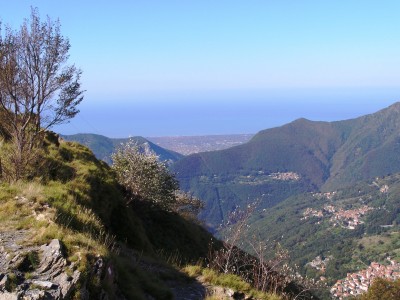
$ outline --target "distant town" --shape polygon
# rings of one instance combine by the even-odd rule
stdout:
[[[184,155],[188,155],[201,152],[213,151],[218,150],[222,150],[248,142],[255,134],[231,134],[229,135],[217,135],[195,136],[187,136],[165,137],[147,137],[148,140],[162,147],[176,152]]]

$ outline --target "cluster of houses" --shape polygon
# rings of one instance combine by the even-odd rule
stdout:
[[[393,281],[400,278],[400,263],[390,260],[389,259],[390,265],[384,265],[374,262],[372,262],[368,268],[364,270],[360,271],[356,273],[348,273],[346,278],[342,280],[338,280],[335,284],[330,290],[331,294],[334,298],[340,299],[344,299],[348,297],[358,295],[363,293],[367,291],[369,287],[372,283],[375,278],[384,278]]]
[[[340,209],[334,212],[332,217],[330,219],[334,226],[339,225],[345,228],[350,229],[355,229],[356,226],[363,223],[364,222],[360,220],[361,217],[365,215],[368,211],[373,210],[373,208],[366,205],[363,206],[355,209],[347,210]]]
[[[321,256],[317,256],[315,259],[305,265],[308,265],[324,273],[326,269],[326,267],[328,263],[333,257],[331,256],[329,256],[323,259]]]
[[[325,215],[324,214],[322,210],[318,210],[310,208],[306,208],[304,212],[303,213],[303,218],[302,216],[301,220],[306,220],[311,217],[316,217],[321,218]]]
[[[315,198],[320,199],[325,199],[330,200],[338,193],[335,191],[331,192],[317,193],[315,193],[312,194]]]
[[[263,171],[259,171],[255,174],[243,175],[239,176],[235,179],[238,184],[255,185],[264,184],[270,182],[271,180],[288,181],[297,181],[301,179],[300,175],[294,172],[279,172],[267,174]]]
[[[383,193],[388,193],[389,189],[388,185],[382,185],[384,186],[380,187],[380,192]]]
[[[365,215],[369,211],[374,209],[366,205],[362,206],[358,208],[349,210],[345,210],[341,208],[336,208],[332,205],[325,205],[322,210],[318,210],[310,208],[306,208],[301,219],[301,220],[305,220],[312,217],[322,218],[326,216],[331,216],[330,220],[333,224],[333,226],[340,226],[344,228],[351,229],[355,229],[356,226],[363,223],[360,218]],[[319,224],[320,222],[316,223]]]
[[[288,180],[296,181],[300,180],[301,176],[298,174],[294,172],[279,172],[277,173],[272,173],[268,175],[270,177],[275,180],[277,180],[290,181]]]

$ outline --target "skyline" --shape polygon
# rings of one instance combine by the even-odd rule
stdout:
[[[95,131],[110,136],[142,135],[146,136],[227,133],[251,133],[288,122],[300,117],[329,121],[354,117],[381,109],[400,99],[400,40],[398,36],[400,25],[397,14],[400,4],[396,1],[337,1],[329,3],[318,1],[200,1],[121,1],[114,3],[104,1],[66,2],[24,0],[11,2],[0,0],[2,23],[17,29],[30,13],[30,7],[37,7],[42,18],[60,19],[62,34],[71,41],[70,61],[83,70],[82,83],[86,91],[80,114],[68,124],[55,128],[63,133]],[[107,113],[112,124],[106,124]]]

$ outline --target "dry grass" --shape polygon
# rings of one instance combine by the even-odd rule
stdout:
[[[238,276],[229,273],[225,274],[219,273],[213,270],[208,268],[204,268],[198,265],[188,265],[181,270],[191,277],[198,278],[202,281],[212,285],[219,286],[226,288],[230,288],[234,291],[244,293],[248,296],[250,296],[254,299],[267,300],[283,300],[280,296],[274,294],[261,292],[256,290],[251,287],[251,285]],[[225,299],[220,296],[210,295],[207,299],[211,300],[218,299]]]
[[[0,227],[4,230],[10,231],[15,230],[27,230],[27,236],[31,236],[23,243],[27,245],[40,245],[48,242],[52,239],[58,239],[62,241],[68,250],[69,257],[77,257],[81,260],[83,265],[86,265],[83,258],[87,255],[97,256],[98,255],[107,256],[114,243],[114,237],[107,232],[98,216],[90,209],[82,206],[71,200],[73,197],[62,197],[69,193],[60,183],[53,182],[48,185],[37,182],[17,182],[10,185],[5,185],[0,186]],[[67,203],[71,209],[67,211],[72,220],[79,223],[82,228],[86,228],[86,230],[79,230],[68,219],[60,220],[63,217],[53,205],[60,196],[64,199],[68,199]],[[53,197],[57,194],[57,198]]]

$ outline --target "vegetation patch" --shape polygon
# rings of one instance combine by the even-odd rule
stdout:
[[[266,293],[253,289],[250,284],[246,282],[240,277],[236,275],[219,273],[209,268],[205,268],[198,265],[188,265],[182,269],[189,277],[197,278],[201,281],[215,286],[220,286],[225,288],[229,288],[236,292],[244,293],[248,296],[250,296],[256,299],[275,300],[279,300],[283,299],[282,297],[274,294]],[[213,299],[211,295],[208,299]]]

